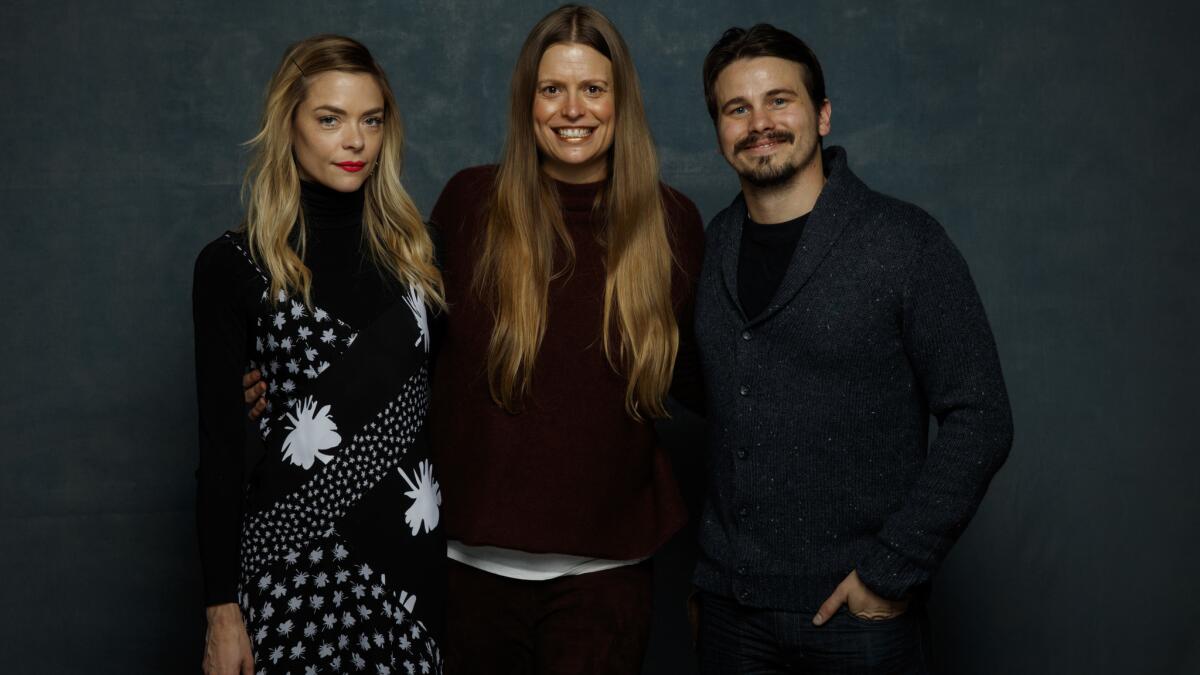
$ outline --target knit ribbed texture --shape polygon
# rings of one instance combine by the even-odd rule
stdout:
[[[1006,458],[1012,439],[1011,413],[992,334],[966,264],[939,224],[918,207],[872,192],[849,170],[844,149],[825,150],[828,178],[780,286],[764,312],[748,322],[737,302],[737,262],[746,207],[741,195],[714,219],[707,230],[706,258],[697,297],[696,331],[708,392],[712,474],[701,526],[701,556],[694,579],[700,587],[754,607],[813,612],[852,569],[878,594],[895,599],[928,582],[975,511],[992,476]],[[940,423],[935,442],[927,442],[931,413]]]

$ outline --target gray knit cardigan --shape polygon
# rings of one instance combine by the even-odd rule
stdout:
[[[848,168],[845,150],[834,147],[824,150],[828,177],[779,289],[760,316],[745,317],[737,300],[737,263],[746,207],[741,195],[708,226],[705,261],[696,299],[695,328],[707,392],[711,473],[700,530],[701,555],[694,578],[698,586],[754,607],[813,612],[852,569],[879,595],[898,599],[928,582],[979,505],[990,480],[1006,458],[1012,443],[1011,413],[994,341],[981,303],[965,262],[940,225],[919,207],[871,191]],[[936,440],[929,442],[930,414],[938,421]]]

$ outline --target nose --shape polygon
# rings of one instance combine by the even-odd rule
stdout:
[[[357,151],[363,148],[365,142],[363,132],[358,125],[347,125],[345,134],[343,135],[342,144],[344,149]]]
[[[773,128],[774,124],[769,112],[760,108],[754,108],[751,113],[750,126],[752,131],[759,132],[767,131]]]
[[[568,94],[561,112],[562,116],[567,119],[573,121],[578,119],[586,113],[578,92]]]

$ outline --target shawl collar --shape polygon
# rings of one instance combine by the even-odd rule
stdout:
[[[828,177],[810,215],[787,270],[768,306],[757,317],[746,317],[738,299],[737,284],[737,272],[743,226],[748,214],[744,196],[740,193],[726,211],[726,233],[721,253],[721,269],[726,289],[748,326],[758,324],[768,319],[789,303],[804,286],[831,250],[847,224],[861,207],[870,190],[848,169],[846,151],[839,146],[831,146],[823,151],[823,161],[828,170]]]

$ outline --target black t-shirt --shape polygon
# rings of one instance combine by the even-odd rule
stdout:
[[[747,218],[743,226],[738,263],[738,299],[747,318],[754,318],[765,310],[773,297],[786,272],[809,215],[805,214],[797,218],[777,224],[758,224]]]

